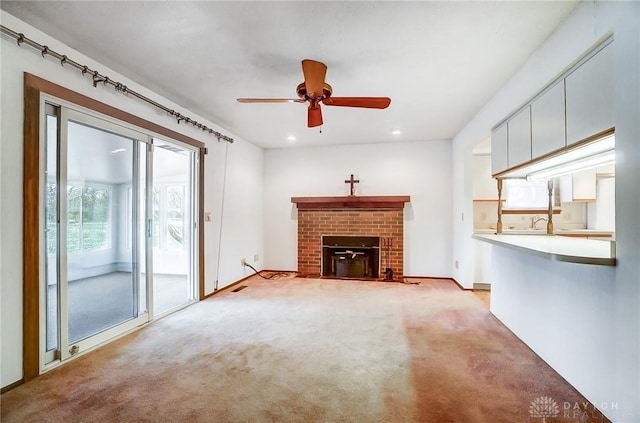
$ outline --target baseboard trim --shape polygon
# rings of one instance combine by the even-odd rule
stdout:
[[[234,287],[248,279],[256,275],[255,274],[254,272],[253,274],[249,275],[230,284],[222,288],[215,290],[210,293],[205,295],[202,299],[203,300],[204,300],[229,289],[230,288]]]
[[[424,276],[408,275],[404,275],[404,278],[423,279],[429,279],[448,280],[455,280],[451,277],[433,276]]]
[[[259,272],[264,272],[283,273],[298,273],[297,270],[280,270],[268,269],[264,269]]]
[[[473,291],[473,289],[465,288],[452,277],[446,277],[424,276],[404,276],[405,279],[429,279],[448,280],[453,281],[458,287],[460,290],[469,291]]]
[[[222,292],[227,291],[231,288],[236,286],[241,283],[255,276],[259,276],[259,274],[263,272],[284,273],[297,273],[297,271],[277,270],[266,269],[262,269],[256,273],[254,272],[222,288],[216,290],[203,296],[201,301],[211,297]]]
[[[451,278],[461,290],[466,291],[473,291],[473,289],[471,288],[466,288],[461,285],[458,281],[453,278]]]
[[[19,380],[6,386],[1,388],[0,393],[0,394],[4,394],[25,383],[23,378]]]
[[[473,286],[473,291],[483,291],[490,292],[491,290],[491,284],[489,283],[474,283]]]
[[[453,281],[457,285],[460,290],[467,291],[490,291],[490,285],[491,284],[474,284],[474,288],[465,288],[452,277],[432,276],[403,276],[403,279],[425,279],[448,280]],[[229,290],[229,288],[235,287],[246,280],[259,275],[255,272],[222,288],[205,295],[202,300],[209,298],[215,295]],[[280,273],[278,272],[287,273],[298,273],[297,271],[289,270],[262,269],[258,273],[267,272]],[[476,285],[488,285],[489,288],[477,288]],[[297,275],[300,277],[307,277],[304,275]],[[398,283],[403,281],[394,281]]]

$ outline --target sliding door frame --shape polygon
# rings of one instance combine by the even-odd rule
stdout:
[[[25,72],[24,77],[23,180],[23,382],[39,377],[41,371],[40,360],[41,349],[40,342],[40,286],[42,282],[41,253],[43,246],[43,223],[40,217],[41,213],[42,165],[45,160],[40,141],[44,128],[41,119],[44,103],[42,94],[49,95],[97,113],[184,143],[199,149],[198,186],[198,235],[197,247],[199,299],[204,299],[204,155],[206,151],[204,143],[66,88]]]

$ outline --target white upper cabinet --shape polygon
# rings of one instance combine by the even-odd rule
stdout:
[[[507,154],[508,150],[508,142],[507,125],[505,122],[503,125],[497,128],[492,132],[491,143],[491,171],[492,175],[499,173],[507,169],[508,165],[508,158]]]
[[[560,177],[560,196],[561,202],[591,202],[596,201],[596,194],[597,184],[596,169],[590,169],[570,175],[567,175]]]
[[[530,106],[527,106],[512,118],[507,124],[508,130],[508,167],[510,168],[530,161],[532,157],[531,154],[531,121]]]
[[[536,99],[531,105],[531,132],[532,136],[531,151],[533,160],[546,154],[559,150],[566,146],[565,131],[565,95],[564,80],[561,80]]]
[[[566,77],[566,112],[567,146],[614,127],[613,100],[613,45],[609,44],[588,60],[572,73]]]

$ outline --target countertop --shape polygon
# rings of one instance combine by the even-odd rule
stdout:
[[[563,236],[547,235],[543,231],[542,235],[522,234],[503,234],[499,235],[488,233],[476,233],[472,237],[478,240],[513,249],[553,260],[574,263],[615,266],[616,262],[615,253],[615,241],[567,237]]]
[[[553,235],[566,236],[589,237],[612,238],[615,232],[593,229],[556,229]],[[527,229],[503,229],[503,235],[546,235],[546,226],[545,228]],[[493,229],[475,229],[474,234],[495,234],[497,230]]]

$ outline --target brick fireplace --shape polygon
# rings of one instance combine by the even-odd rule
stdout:
[[[403,205],[411,199],[407,196],[349,197],[295,197],[291,200],[298,206],[298,272],[302,275],[320,276],[323,271],[323,250],[322,239],[328,237],[380,237],[378,268],[374,274],[384,278],[386,268],[391,268],[395,280],[401,279],[403,271]]]

